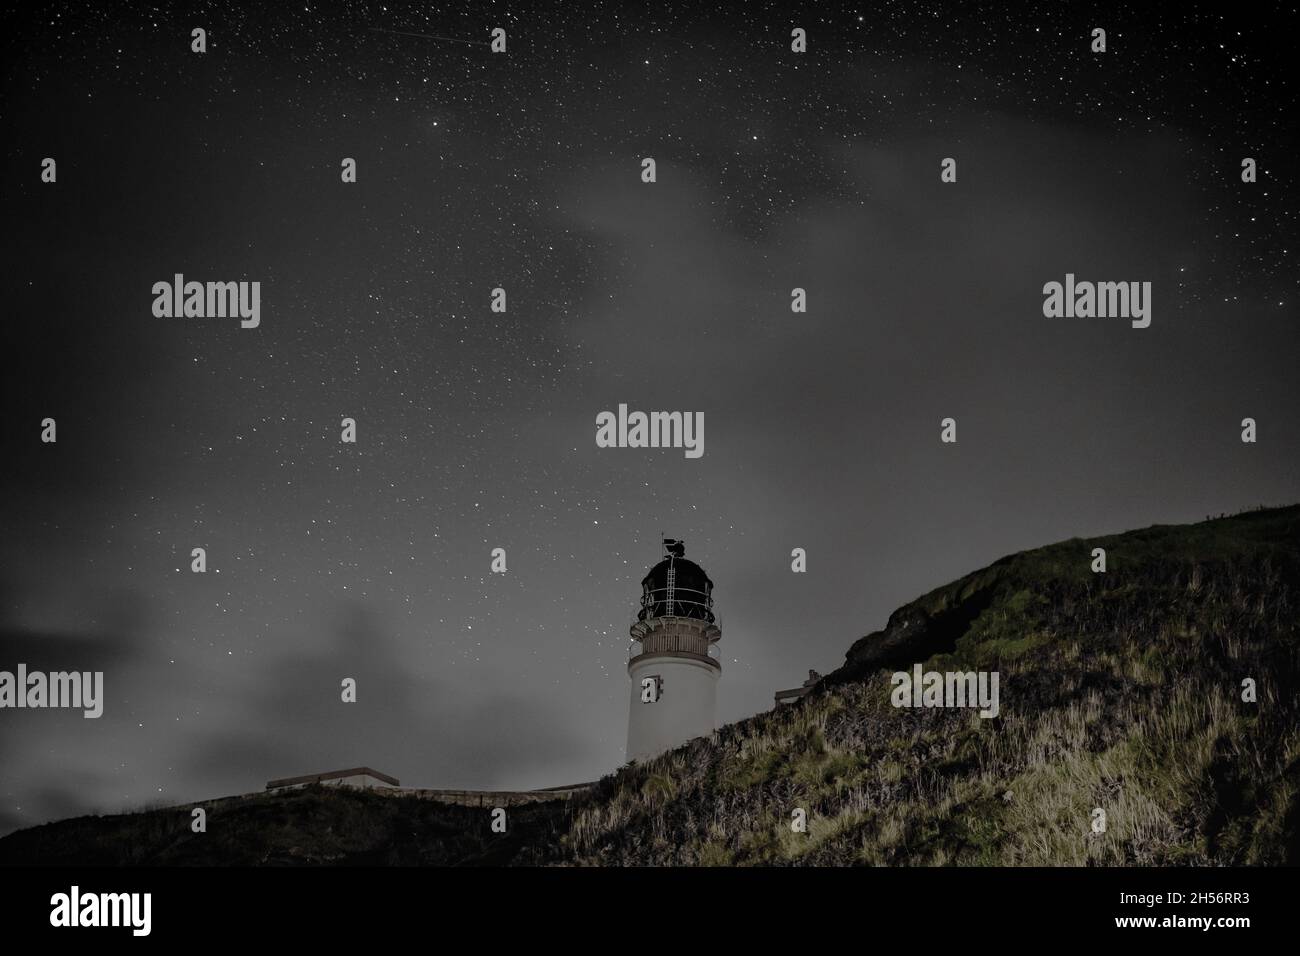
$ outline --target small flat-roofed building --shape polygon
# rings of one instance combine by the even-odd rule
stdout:
[[[400,786],[399,781],[395,778],[367,767],[359,767],[350,769],[272,780],[265,785],[267,790],[299,788],[315,784],[346,786],[361,788],[395,788]]]
[[[776,708],[791,704],[807,695],[822,677],[815,670],[809,670],[809,677],[800,687],[778,691],[774,694]]]

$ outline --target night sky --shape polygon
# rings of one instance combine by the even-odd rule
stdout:
[[[1073,4],[746,4],[742,14],[690,4],[298,4],[11,10],[3,22],[3,321],[0,325],[0,668],[104,670],[106,712],[0,710],[0,833],[61,817],[261,790],[267,779],[366,764],[418,787],[528,788],[595,779],[624,760],[629,624],[665,533],[711,573],[722,628],[719,721],[770,708],[774,691],[839,665],[848,646],[905,601],[1008,553],[1057,540],[1300,500],[1295,87],[1285,68],[1300,21],[1292,5],[1238,6],[1241,22],[1180,3],[1172,14]],[[1152,281],[1152,321],[1044,317],[1042,286],[1069,273],[1094,281]],[[704,412],[706,452],[595,447],[595,417],[618,408]],[[261,281],[261,320],[154,317],[151,286],[178,273],[200,281]],[[941,444],[939,421],[957,419],[958,443]],[[808,53],[791,53],[791,28],[808,30]],[[358,703],[340,702],[342,678],[358,680]],[[1258,183],[1241,182],[1241,158],[1258,160]],[[1092,28],[1107,29],[1107,53],[1089,52]],[[207,549],[207,574],[189,571],[193,547]],[[793,547],[807,549],[808,573],[790,572]],[[940,183],[942,158],[957,159],[957,183]],[[792,288],[807,289],[808,313],[791,313]],[[342,417],[356,418],[358,442],[340,442]],[[494,547],[506,549],[508,573],[489,573]],[[357,183],[340,182],[342,158],[357,159]],[[1258,420],[1258,443],[1240,441],[1245,416]],[[641,158],[657,160],[657,183],[641,182]],[[43,418],[57,420],[57,444],[40,442]],[[506,54],[488,48],[494,26],[507,30]],[[207,30],[207,53],[191,53],[192,28]],[[57,182],[41,182],[42,158],[57,160]],[[489,309],[495,287],[507,289],[508,312]]]

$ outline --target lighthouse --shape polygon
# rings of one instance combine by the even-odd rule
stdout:
[[[648,759],[694,738],[711,734],[715,726],[716,690],[722,664],[709,651],[722,635],[713,613],[712,582],[701,566],[685,558],[684,542],[664,538],[664,558],[643,578],[640,610],[629,631],[634,643],[628,666],[630,693],[627,752],[628,761]]]

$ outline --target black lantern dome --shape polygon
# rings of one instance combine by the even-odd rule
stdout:
[[[664,539],[666,557],[653,567],[642,581],[641,608],[637,616],[638,621],[663,617],[679,617],[696,619],[714,623],[712,592],[713,583],[703,568],[694,562],[684,558],[684,542],[673,539]]]

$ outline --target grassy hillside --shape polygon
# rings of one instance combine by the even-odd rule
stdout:
[[[562,855],[581,863],[989,865],[1271,864],[1300,862],[1300,625],[1300,508],[1292,506],[1188,526],[1158,527],[1087,541],[1077,539],[1012,556],[926,595],[892,614],[886,629],[858,640],[821,690],[787,711],[762,715],[721,730],[715,743],[701,741],[604,781],[568,828]],[[936,670],[982,669],[1000,672],[1001,716],[983,721],[970,710],[893,708],[888,673],[919,661]],[[808,810],[808,834],[795,834],[787,823],[796,806]],[[1089,816],[1097,806],[1106,810],[1107,832],[1092,834]],[[1090,571],[1092,548],[1107,550],[1107,573]],[[1258,703],[1241,702],[1241,680],[1256,680]]]
[[[547,863],[597,864],[1174,865],[1300,863],[1300,506],[1181,526],[1161,526],[1100,539],[1077,539],[1014,555],[930,593],[893,613],[885,629],[854,642],[843,665],[798,705],[740,722],[643,765],[624,767],[576,801],[513,810],[508,837],[491,835],[484,811],[321,789],[256,799],[212,815],[208,834],[193,839],[175,813],[68,821],[0,839],[0,862]],[[982,721],[973,710],[894,708],[888,675],[918,662],[933,670],[998,670],[1001,716]],[[808,833],[794,833],[789,824],[795,807],[807,811]],[[1107,573],[1089,570],[1094,546],[1107,550]],[[1106,811],[1106,832],[1090,829],[1094,807]],[[1242,702],[1244,678],[1257,684],[1257,702]]]

